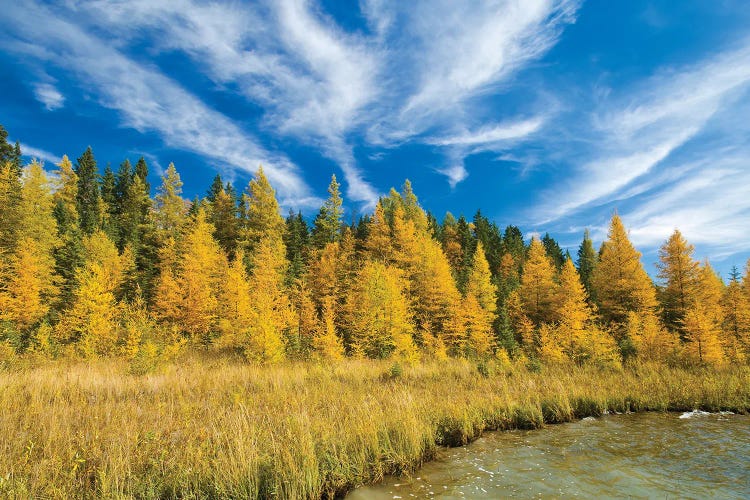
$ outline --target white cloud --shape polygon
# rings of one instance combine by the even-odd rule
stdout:
[[[555,221],[583,209],[640,194],[644,189],[639,184],[647,183],[652,189],[654,181],[673,160],[673,155],[700,134],[704,134],[726,117],[724,112],[731,116],[731,105],[750,85],[750,45],[746,40],[743,46],[681,69],[665,69],[621,95],[606,94],[592,118],[593,133],[581,130],[591,147],[587,159],[564,184],[564,189],[556,187],[552,196],[535,208],[535,219],[540,223]]]
[[[46,83],[39,83],[34,86],[34,93],[37,100],[43,104],[48,111],[53,111],[64,106],[65,98],[52,84]]]
[[[167,145],[192,151],[207,157],[224,162],[249,172],[254,172],[261,163],[267,174],[277,187],[283,199],[290,203],[295,199],[309,199],[308,188],[297,172],[297,168],[286,157],[269,153],[227,117],[210,108],[175,82],[157,70],[138,64],[104,42],[38,4],[27,2],[23,9],[3,9],[1,16],[15,31],[15,38],[3,37],[0,41],[5,50],[41,59],[45,63],[55,64],[74,74],[87,91],[94,93],[102,105],[120,112],[124,125],[143,131],[156,131]],[[46,40],[45,51],[33,50],[32,40]]]
[[[27,157],[48,162],[52,164],[56,164],[61,161],[62,155],[58,155],[54,154],[42,149],[30,146],[27,144],[20,143],[21,150],[23,155]]]
[[[538,130],[544,122],[544,118],[540,117],[535,117],[530,119],[494,125],[488,125],[474,131],[467,131],[460,134],[439,138],[432,139],[427,142],[435,145],[444,146],[483,146],[506,142],[511,140],[525,138]]]
[[[265,128],[306,141],[338,163],[346,175],[349,197],[372,205],[377,198],[376,190],[367,183],[352,154],[351,135],[363,130],[373,143],[388,146],[400,141],[413,140],[430,128],[440,135],[450,125],[475,123],[471,112],[460,109],[469,98],[486,94],[556,42],[564,25],[573,21],[579,2],[571,0],[489,1],[461,4],[445,1],[420,1],[407,4],[386,0],[362,0],[359,5],[372,33],[347,33],[314,3],[304,0],[265,1],[256,3],[204,3],[191,0],[80,1],[77,8],[116,31],[123,38],[142,36],[142,31],[133,29],[134,24],[155,32],[151,39],[161,50],[184,50],[216,83],[236,85],[250,101],[263,105]]]

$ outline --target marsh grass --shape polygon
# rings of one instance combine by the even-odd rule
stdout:
[[[109,360],[88,363],[42,362],[0,370],[0,497],[85,497],[191,498],[251,497],[312,498],[338,496],[356,486],[376,481],[388,474],[408,474],[433,457],[439,445],[465,445],[487,430],[521,428],[531,429],[607,412],[709,410],[750,411],[750,370],[746,367],[723,371],[634,365],[622,370],[599,370],[592,368],[503,366],[489,370],[465,361],[400,366],[395,376],[392,363],[350,360],[335,365],[289,364],[276,367],[257,367],[227,358],[194,357],[181,359],[144,374],[124,362]]]

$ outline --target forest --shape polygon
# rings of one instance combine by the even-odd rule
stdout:
[[[471,221],[447,213],[441,222],[421,208],[409,181],[380,200],[372,213],[346,224],[338,181],[332,176],[327,199],[310,225],[300,212],[283,219],[273,188],[260,167],[243,193],[217,175],[204,197],[188,201],[181,196],[182,184],[177,168],[170,163],[152,199],[146,160],[124,161],[115,172],[108,166],[100,173],[91,147],[73,163],[65,156],[51,173],[37,160],[23,166],[19,144],[9,145],[4,128],[0,172],[0,349],[5,360],[17,355],[84,358],[121,356],[145,368],[184,349],[213,350],[240,354],[251,363],[272,364],[284,360],[360,358],[389,359],[405,363],[452,357],[486,360],[613,365],[635,358],[672,364],[712,364],[745,363],[750,353],[750,262],[742,277],[735,268],[726,284],[706,261],[695,261],[692,247],[677,229],[660,249],[656,284],[649,278],[618,214],[612,217],[606,241],[596,251],[587,231],[574,258],[547,234],[527,241],[516,225],[501,229],[478,211]]]
[[[171,163],[153,192],[145,159],[100,171],[90,147],[73,163],[66,156],[52,169],[35,160],[24,165],[20,145],[8,144],[5,129],[0,131],[0,497],[22,498],[339,498],[349,490],[393,474],[410,474],[437,455],[440,447],[465,445],[489,430],[531,429],[603,414],[645,411],[750,411],[750,269],[734,270],[725,283],[707,262],[695,261],[693,248],[677,230],[661,247],[655,283],[647,273],[620,217],[614,213],[606,239],[597,251],[587,232],[573,257],[550,236],[526,238],[516,226],[499,227],[479,212],[471,220],[446,214],[441,221],[421,207],[409,181],[380,199],[372,213],[346,222],[338,181],[332,176],[327,199],[310,222],[299,212],[283,217],[272,186],[260,166],[244,192],[217,176],[204,197],[186,201],[177,169]]]

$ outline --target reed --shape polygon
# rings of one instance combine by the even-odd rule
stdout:
[[[607,412],[709,410],[750,411],[750,368],[740,367],[724,370],[672,367],[638,364],[619,370],[602,370],[591,367],[547,366],[529,372],[523,365],[482,366],[459,360],[403,366],[399,371],[387,362],[349,360],[333,365],[304,363],[267,367],[254,366],[229,358],[197,356],[170,362],[151,373],[135,374],[127,362],[115,360],[88,362],[42,362],[0,370],[0,496],[13,498],[44,497],[66,498],[107,497],[169,498],[242,497],[316,498],[337,496],[356,486],[377,481],[385,475],[410,473],[434,455],[439,446],[464,445],[490,429],[534,428]]]

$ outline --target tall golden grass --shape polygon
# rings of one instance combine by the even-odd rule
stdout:
[[[193,357],[162,366],[155,373],[135,375],[126,362],[107,360],[87,363],[58,361],[0,371],[0,497],[91,497],[184,498],[257,497],[314,498],[335,496],[361,484],[374,482],[386,475],[410,472],[432,457],[438,446],[465,444],[489,429],[530,428],[613,411],[723,410],[750,411],[750,369],[745,367],[722,371],[635,365],[619,370],[572,367],[546,367],[532,371],[520,366],[481,366],[458,360],[399,368],[385,362],[349,360],[333,365],[293,364],[261,368],[230,359]]]

